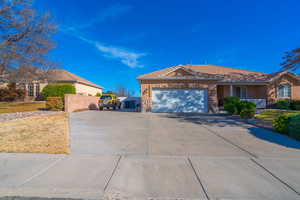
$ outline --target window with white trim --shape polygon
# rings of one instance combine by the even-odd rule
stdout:
[[[291,96],[291,85],[280,85],[278,89],[278,97],[281,98],[290,98]]]
[[[28,96],[34,96],[34,84],[33,83],[29,83],[28,86]]]

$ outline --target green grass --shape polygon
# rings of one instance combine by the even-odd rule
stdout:
[[[45,102],[32,102],[28,103],[24,102],[0,102],[0,113],[6,113],[23,112],[35,111],[38,110],[45,109]]]
[[[259,114],[256,115],[255,118],[261,120],[269,122],[273,122],[273,120],[277,117],[282,114],[289,113],[299,113],[300,115],[300,111],[290,111],[274,110],[266,110],[264,111],[263,111]]]

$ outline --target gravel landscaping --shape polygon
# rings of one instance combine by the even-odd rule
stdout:
[[[2,122],[12,120],[24,118],[36,116],[48,115],[61,113],[62,112],[52,111],[33,111],[29,112],[22,112],[10,113],[6,113],[0,114],[0,122]]]

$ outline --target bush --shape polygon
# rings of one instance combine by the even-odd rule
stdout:
[[[286,100],[279,100],[276,105],[276,106],[278,109],[282,109],[286,110],[290,109],[290,101]]]
[[[299,101],[295,100],[293,101],[291,101],[290,104],[290,108],[293,110],[300,110],[300,101],[298,100]]]
[[[50,84],[46,86],[43,89],[41,94],[44,99],[48,99],[48,97],[59,97],[64,98],[64,95],[67,94],[76,94],[76,90],[74,86],[75,85],[69,84]]]
[[[244,109],[240,112],[240,116],[243,118],[248,119],[254,118],[255,114],[255,108],[254,110],[252,109]]]
[[[46,103],[46,108],[50,110],[58,111],[59,110],[63,110],[64,106],[63,99],[60,97],[48,97]]]
[[[102,96],[100,95],[102,94],[98,92],[95,96],[98,97]]]
[[[227,111],[228,114],[233,115],[239,114],[238,111],[237,105],[235,104],[229,103],[231,104],[225,104],[224,106],[224,110]]]
[[[240,98],[236,97],[225,97],[224,100],[224,110],[227,111],[228,114],[233,115],[239,114],[238,110],[238,106],[237,105],[239,104],[240,100]]]
[[[275,129],[277,131],[284,134],[288,134],[289,130],[288,131],[289,127],[289,122],[291,118],[292,117],[298,115],[297,113],[289,113],[285,114],[279,115],[277,118],[276,117],[273,123],[273,126]]]
[[[300,116],[299,114],[291,117],[290,116],[290,120],[288,128],[289,137],[290,136],[298,140],[300,140]]]
[[[238,110],[239,114],[240,113],[244,110],[251,110],[255,111],[256,109],[256,104],[253,103],[248,101],[240,101],[237,106]]]
[[[25,90],[23,89],[17,89],[16,84],[14,83],[9,83],[6,88],[1,88],[0,91],[0,101],[9,101],[24,100],[25,94]]]
[[[224,105],[229,104],[238,104],[240,102],[240,98],[238,97],[225,97],[224,100]]]

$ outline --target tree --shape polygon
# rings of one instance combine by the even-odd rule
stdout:
[[[48,58],[48,52],[55,47],[52,36],[56,31],[56,25],[50,21],[50,15],[48,14],[39,15],[32,7],[32,0],[0,0],[0,74],[6,73],[10,74],[10,79],[36,79],[40,76],[45,76],[46,73],[41,73],[43,68],[43,70],[53,67],[53,63]]]
[[[284,70],[290,70],[294,71],[300,68],[300,48],[297,48],[289,52],[286,52],[286,55],[284,57],[284,62],[280,65],[282,65]]]
[[[117,86],[116,90],[116,94],[119,96],[126,97],[130,97],[134,95],[134,92],[130,91],[129,89],[122,85],[118,85],[120,86]]]

